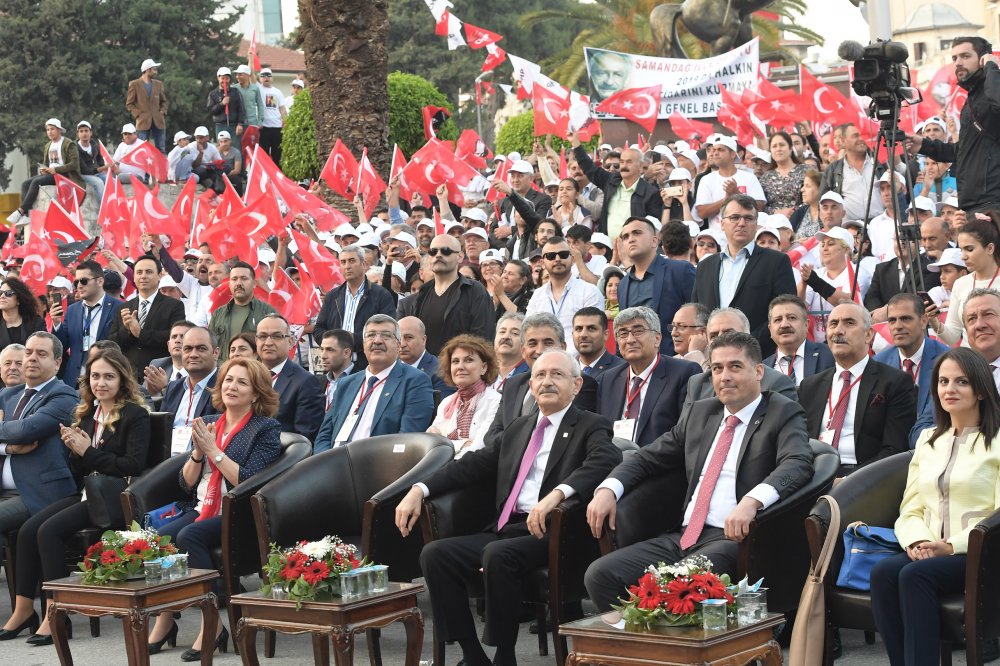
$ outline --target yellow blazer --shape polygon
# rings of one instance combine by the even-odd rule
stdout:
[[[896,535],[901,545],[905,547],[922,540],[945,540],[951,544],[956,554],[967,553],[969,533],[980,521],[1000,508],[1000,437],[995,438],[988,451],[984,445],[984,439],[977,429],[967,428],[959,436],[943,435],[932,446],[928,442],[933,429],[924,430],[919,437],[909,466],[907,480],[899,516],[894,526]]]

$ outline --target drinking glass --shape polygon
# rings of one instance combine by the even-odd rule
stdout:
[[[758,618],[760,594],[756,593],[746,592],[738,596],[736,600],[737,606],[737,621],[740,626],[746,626],[757,622]]]
[[[726,630],[727,626],[727,608],[725,599],[709,599],[701,602],[703,618],[703,628],[706,633],[722,631]]]
[[[144,572],[147,583],[157,583],[161,581],[162,575],[162,566],[159,559],[144,561],[143,566]]]

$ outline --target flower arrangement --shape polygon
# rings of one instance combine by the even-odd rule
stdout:
[[[263,568],[264,582],[261,589],[264,596],[270,596],[275,588],[286,591],[289,598],[298,601],[314,599],[323,592],[333,595],[340,595],[339,575],[366,565],[366,561],[359,558],[357,546],[346,544],[337,536],[326,536],[319,540],[311,542],[303,541],[285,550],[272,543],[267,564]]]
[[[82,581],[87,584],[107,584],[142,577],[144,562],[177,553],[177,547],[172,544],[169,536],[161,536],[154,530],[141,528],[137,522],[133,521],[129,530],[114,531],[110,530],[103,533],[101,540],[89,547],[78,567],[83,573]]]
[[[629,587],[629,598],[615,608],[620,611],[626,624],[650,627],[654,625],[677,626],[702,624],[700,602],[710,599],[725,599],[728,605],[735,603],[728,574],[717,575],[711,572],[712,562],[705,556],[693,555],[673,565],[660,564],[650,565],[637,584]]]

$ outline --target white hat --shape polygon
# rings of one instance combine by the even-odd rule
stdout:
[[[675,142],[674,152],[681,152],[691,150],[691,147],[688,141],[683,140],[679,140]]]
[[[505,263],[504,255],[502,251],[497,249],[488,249],[481,252],[480,253],[478,258],[480,265],[490,261],[493,261],[501,264]]]
[[[913,204],[918,210],[934,212],[936,211],[935,203],[930,198],[922,196],[918,196],[913,199]]]
[[[470,235],[474,235],[479,237],[484,240],[488,240],[488,235],[485,229],[478,227],[474,227],[467,230],[462,234],[463,238]]]
[[[262,75],[273,75],[273,73],[270,67],[265,67],[260,70],[259,74]]]
[[[341,253],[342,249],[341,245],[334,240],[332,236],[324,242],[324,246],[339,255]]]
[[[380,239],[372,232],[362,234],[357,243],[360,246],[378,249],[380,245]]]
[[[292,86],[296,86],[301,88],[305,88],[305,84],[303,80],[296,78],[297,79],[293,79],[290,85]]]
[[[436,222],[432,218],[426,217],[418,222],[416,226],[418,227],[429,227],[436,230]]]
[[[158,289],[171,288],[179,288],[178,284],[170,275],[166,275],[161,277],[158,285]]]
[[[693,162],[696,169],[700,166],[700,158],[696,151],[690,149],[686,150],[678,150],[677,154],[681,155],[687,158]]]
[[[599,150],[613,150],[613,147],[608,143],[604,143],[599,146]]]
[[[841,226],[846,229],[852,227],[860,229],[863,229],[865,225],[864,221],[859,219],[846,219],[842,222]]]
[[[218,132],[217,136],[217,140],[228,139],[232,139],[230,132],[226,131],[227,130],[223,130]]]
[[[82,120],[77,124],[77,128],[83,127],[87,127],[88,129],[92,129],[92,125],[87,121],[86,120]]]
[[[226,75],[231,76],[232,74],[231,70],[227,67],[220,67],[217,71],[217,76],[221,76]]]
[[[513,151],[507,154],[507,159],[513,162],[523,159],[520,153],[516,151]]]
[[[121,134],[133,134],[137,132],[135,125],[131,123],[127,123],[122,126]]]
[[[463,225],[459,222],[451,220],[443,220],[443,229],[445,234],[447,234],[453,229],[458,228],[464,230]]]
[[[651,151],[664,156],[672,156],[673,153],[667,145],[659,144],[653,147],[652,147]]]
[[[519,159],[509,167],[509,172],[514,172],[528,174],[534,174],[534,169],[530,163],[525,160]]]
[[[559,178],[554,178],[544,184],[544,188],[557,187],[559,186],[560,182]]]
[[[832,201],[841,205],[842,207],[845,203],[843,197],[838,193],[836,191],[830,190],[821,195],[820,202],[825,201]]]
[[[362,222],[356,228],[357,235],[362,235],[370,233],[374,233],[374,228],[371,224]]]
[[[479,208],[469,208],[461,211],[460,217],[480,222],[484,225],[488,223],[488,217],[485,211]]]
[[[888,183],[889,179],[890,173],[895,174],[897,181],[899,185],[905,185],[905,180],[901,173],[889,170],[886,170],[879,179],[878,183]]]
[[[50,118],[45,122],[45,126],[53,126],[61,130],[65,131],[63,126],[61,124],[60,120],[56,118]]]
[[[754,238],[755,242],[764,234],[770,234],[780,241],[780,233],[777,228],[769,225],[765,225],[758,228]]]
[[[726,136],[721,134],[716,134],[708,140],[708,145],[721,145],[728,148],[736,153],[737,147],[737,142],[735,138],[730,136]]]
[[[842,227],[834,227],[828,230],[822,230],[816,233],[816,238],[820,239],[825,238],[829,238],[841,241],[847,244],[848,248],[853,248],[855,241],[854,236],[846,229]]]
[[[392,225],[388,224],[381,221],[374,226],[374,233],[381,238],[391,231]]]
[[[377,227],[383,223],[382,219],[377,216],[378,215],[373,215],[368,222],[371,227],[372,232],[376,231]]]
[[[748,145],[746,149],[753,157],[753,159],[758,159],[768,164],[772,162],[771,153],[753,145]]]
[[[928,270],[934,272],[940,272],[942,266],[949,265],[959,266],[965,269],[966,265],[962,258],[960,248],[946,248],[943,252],[939,260],[928,265]]]
[[[689,170],[683,167],[679,167],[672,170],[668,178],[668,182],[679,181],[692,181],[691,175]]]
[[[654,227],[656,232],[659,233],[662,228],[662,224],[659,218],[653,215],[649,215],[644,218],[651,223]]]
[[[239,74],[251,75],[251,71],[249,67],[245,64],[241,64],[236,68],[236,73]]]
[[[690,220],[684,220],[684,224],[688,227],[691,238],[696,238],[699,234],[701,230],[697,222]]]
[[[258,249],[257,256],[258,254],[258,263],[264,263],[269,264],[273,262],[277,259],[277,254],[269,247],[265,246]]]
[[[204,126],[197,126],[192,135],[196,137],[201,136],[206,136],[204,137],[210,136],[208,129]]]
[[[417,242],[413,235],[407,232],[400,232],[390,239],[391,240],[399,241],[408,244],[412,248],[417,248]]]
[[[203,253],[195,247],[190,249],[186,250],[183,256],[185,258],[189,257],[193,257],[199,259],[203,257]]]
[[[148,70],[148,69],[161,66],[161,63],[157,63],[152,59],[146,58],[142,63],[140,68],[142,73]]]
[[[183,131],[179,131],[174,134],[173,142],[175,145],[182,139],[189,139],[192,137]]]
[[[722,232],[709,229],[707,229],[700,232],[695,238],[709,237],[721,248],[725,246],[728,241]]]
[[[944,119],[939,116],[932,116],[925,121],[921,123],[915,127],[915,132],[921,132],[923,128],[928,125],[933,124],[937,125],[946,132],[948,131],[947,123]]]
[[[956,196],[951,196],[946,198],[942,204],[942,206],[949,206],[957,209],[960,208],[958,200]]]
[[[348,222],[344,222],[334,230],[333,235],[335,237],[351,236],[360,237],[360,233]]]
[[[590,243],[593,245],[600,245],[608,249],[613,249],[613,244],[608,235],[600,232],[594,232],[591,237]]]
[[[393,277],[398,277],[405,285],[406,279],[406,270],[402,264],[398,262],[394,262],[391,267],[391,273]]]
[[[778,213],[769,216],[768,223],[771,226],[777,229],[782,229],[782,228],[794,231],[793,227],[788,219],[785,215]]]
[[[505,155],[503,154],[496,154],[493,159],[494,162],[501,161],[506,161],[507,159]]]
[[[58,288],[72,289],[73,285],[66,277],[62,276],[57,276],[48,282],[48,286]]]

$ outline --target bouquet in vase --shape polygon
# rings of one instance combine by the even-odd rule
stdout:
[[[83,573],[82,581],[87,584],[105,584],[143,577],[144,562],[177,553],[177,548],[172,544],[169,536],[161,536],[154,530],[141,528],[137,522],[133,521],[130,530],[110,531],[104,532],[100,541],[89,547],[78,567]]]
[[[266,596],[284,595],[299,602],[314,599],[321,593],[340,596],[340,574],[365,566],[367,561],[359,558],[357,546],[346,544],[337,536],[326,536],[319,540],[311,542],[303,541],[285,550],[272,543],[267,564],[263,567],[264,582],[260,591]]]
[[[701,602],[710,599],[725,599],[728,605],[735,603],[728,574],[717,575],[711,572],[712,562],[704,556],[694,555],[669,566],[661,562],[656,565],[650,565],[637,584],[629,587],[629,598],[615,608],[621,612],[622,618],[628,625],[649,627],[654,625],[671,626],[700,625],[702,621]]]

